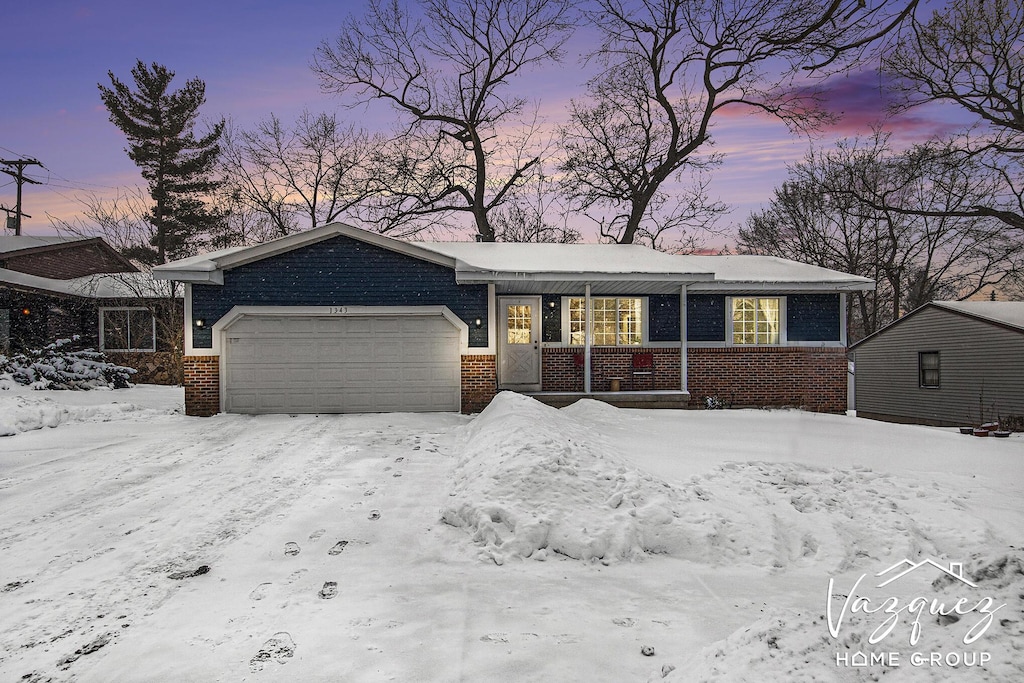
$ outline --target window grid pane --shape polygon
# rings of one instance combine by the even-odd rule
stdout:
[[[733,298],[733,345],[752,345],[759,344],[770,345],[779,344],[781,332],[780,299],[776,298]]]
[[[102,311],[103,319],[103,348],[109,350],[129,350],[129,319],[127,310],[118,309],[116,310],[106,310]]]
[[[509,305],[507,308],[507,344],[527,344],[531,343],[531,324],[532,326],[531,306],[527,305]]]
[[[642,345],[642,300],[638,298],[605,298],[591,298],[593,345],[601,346]],[[585,345],[586,320],[585,298],[569,298],[569,344],[574,345]]]
[[[128,327],[129,331],[129,348],[132,350],[154,350],[153,319],[149,310],[131,310],[128,317],[129,323]]]
[[[940,357],[939,352],[919,352],[919,383],[922,388],[939,388],[940,384]]]

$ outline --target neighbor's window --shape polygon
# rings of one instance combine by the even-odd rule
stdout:
[[[939,352],[919,352],[919,383],[921,388],[939,388],[940,382],[940,357]]]
[[[740,298],[732,298],[733,328],[733,345],[780,344],[780,298]]]
[[[593,316],[593,344],[597,346],[634,346],[642,344],[642,298],[590,298]],[[570,298],[569,303],[569,345],[585,345],[586,321],[585,298]]]
[[[107,308],[100,311],[101,321],[101,349],[107,351],[155,351],[155,321],[150,310],[142,308]]]

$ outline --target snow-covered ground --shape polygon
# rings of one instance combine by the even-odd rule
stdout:
[[[183,416],[181,389],[142,386],[124,390],[80,392],[32,391],[16,385],[0,392],[0,474],[0,681],[699,681],[1024,680],[1024,438],[980,439],[937,429],[791,411],[635,411],[585,401],[559,411],[514,394],[501,394],[482,415],[220,416],[204,419]],[[896,611],[892,633],[878,639],[890,616]]]

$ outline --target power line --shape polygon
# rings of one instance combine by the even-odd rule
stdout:
[[[22,187],[23,183],[38,184],[42,182],[24,177],[24,168],[27,166],[37,165],[42,166],[40,161],[33,159],[22,159],[8,160],[0,159],[0,163],[8,166],[12,166],[16,168],[16,172],[8,169],[0,169],[1,172],[15,177],[17,184],[17,193],[16,206],[14,210],[14,218],[13,225],[15,237],[21,234],[21,220],[23,215],[22,208]],[[11,223],[9,212],[8,214],[8,224]]]

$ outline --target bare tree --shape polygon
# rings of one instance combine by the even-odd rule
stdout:
[[[420,0],[408,9],[397,0],[373,0],[363,18],[349,17],[335,41],[320,44],[313,65],[326,91],[350,96],[358,104],[380,99],[390,104],[403,122],[396,143],[382,150],[383,172],[377,176],[381,210],[393,219],[439,219],[446,215],[470,213],[481,240],[493,241],[496,235],[488,214],[507,200],[511,191],[539,167],[540,155],[531,152],[535,126],[523,118],[529,100],[511,91],[511,85],[531,68],[560,59],[561,47],[570,32],[569,0]]]
[[[570,122],[564,129],[566,187],[584,211],[603,211],[602,234],[623,243],[654,241],[661,232],[690,224],[700,227],[722,208],[719,203],[707,200],[705,172],[721,158],[710,151],[713,124],[724,110],[743,108],[774,116],[797,130],[811,130],[827,116],[817,106],[817,90],[796,80],[800,74],[824,75],[852,65],[881,37],[898,26],[917,4],[917,0],[891,1],[839,0],[824,3],[814,0],[597,0],[598,9],[590,13],[591,22],[604,34],[603,45],[591,56],[602,68],[602,74],[589,82],[587,97],[572,102]],[[689,174],[693,187],[676,190],[668,184]],[[660,216],[662,225],[646,231],[644,226]],[[669,197],[678,192],[675,203]]]
[[[852,338],[864,337],[908,311],[935,299],[966,299],[1005,280],[1020,267],[1024,249],[1020,242],[1006,236],[999,221],[985,217],[962,218],[948,215],[973,199],[965,182],[972,170],[935,164],[935,159],[915,148],[895,155],[887,146],[887,137],[878,133],[867,141],[843,141],[832,152],[810,152],[804,161],[790,168],[790,180],[777,190],[769,207],[752,215],[739,234],[738,251],[786,257],[875,279],[878,285],[874,292],[861,292],[851,297],[848,318]],[[855,177],[862,188],[871,187],[871,196],[918,206],[936,215],[915,215],[875,208],[872,202],[862,202],[846,190]]]
[[[509,201],[491,211],[490,221],[495,231],[496,241],[505,242],[527,242],[574,243],[580,240],[581,235],[578,229],[570,224],[568,212],[559,206],[561,198],[552,179],[542,173],[537,173],[535,182],[518,188]],[[559,216],[559,222],[550,222],[553,215]]]
[[[934,143],[921,151],[931,154],[939,164],[952,165],[968,164],[979,172],[973,194],[980,198],[977,203],[957,207],[951,215],[963,217],[991,217],[1016,230],[1024,231],[1024,65],[1024,7],[1019,0],[951,0],[944,9],[934,12],[925,22],[915,17],[908,40],[896,45],[883,61],[883,67],[893,78],[900,94],[896,109],[902,111],[933,102],[952,103],[975,117],[975,124],[961,135]],[[902,205],[890,204],[884,208],[919,215],[932,215],[911,204]]]
[[[368,182],[368,166],[372,155],[382,141],[361,130],[339,125],[335,114],[313,114],[306,110],[298,118],[293,127],[286,126],[274,115],[249,130],[227,129],[223,145],[222,164],[228,181],[226,187],[230,203],[237,205],[236,217],[245,205],[265,217],[273,228],[272,238],[335,221],[366,198]]]

